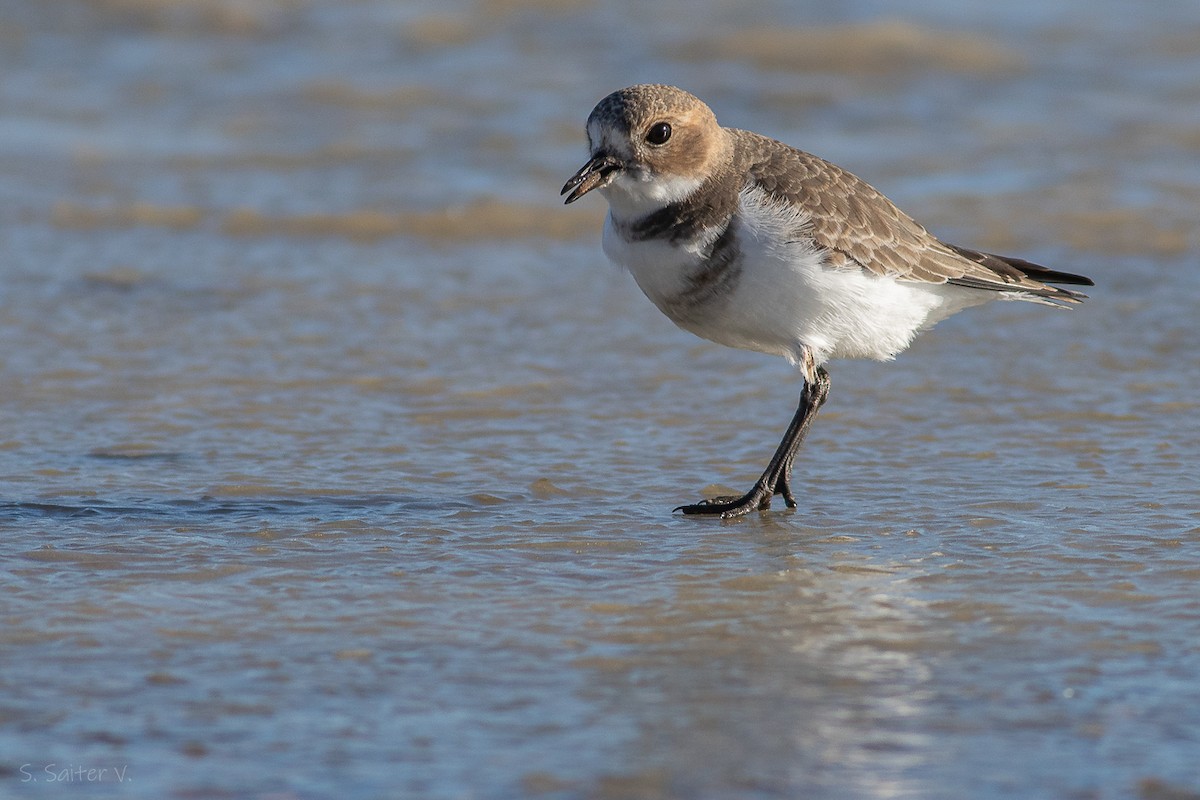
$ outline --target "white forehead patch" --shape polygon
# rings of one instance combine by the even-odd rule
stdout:
[[[587,129],[588,140],[594,153],[600,150],[604,150],[614,155],[627,160],[631,158],[633,154],[631,144],[627,135],[622,131],[615,130],[612,126],[606,125],[599,120],[593,119],[588,122]]]

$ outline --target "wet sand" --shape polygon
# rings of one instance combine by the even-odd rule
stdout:
[[[1200,14],[1185,5],[826,6],[576,2],[334,3],[321,0],[123,0],[29,4],[0,0],[0,255],[0,576],[0,797],[321,797],[1200,798],[1199,515],[1196,505],[1200,167],[1195,104],[1200,79]],[[583,119],[599,97],[644,79],[682,84],[709,100],[724,123],[772,134],[854,170],[947,240],[1006,252],[1097,279],[1090,302],[1070,313],[1000,302],[947,320],[892,364],[832,363],[833,391],[796,468],[801,506],[725,523],[670,514],[708,491],[744,489],[758,475],[794,406],[800,382],[783,362],[706,344],[674,328],[600,252],[601,201],[562,206],[557,190],[584,159]]]

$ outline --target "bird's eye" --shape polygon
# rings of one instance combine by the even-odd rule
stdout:
[[[652,145],[661,145],[666,143],[670,138],[672,131],[670,124],[662,121],[651,126],[646,135],[646,141]]]

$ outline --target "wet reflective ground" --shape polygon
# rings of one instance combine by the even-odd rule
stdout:
[[[362,798],[1200,798],[1200,512],[1197,505],[1200,253],[1200,11],[1190,3],[913,4],[790,4],[533,2],[421,3],[200,0],[0,4],[0,796]],[[673,81],[708,99],[724,123],[771,134],[852,168],[949,241],[1018,255],[1097,279],[1090,302],[1070,314],[1013,302],[968,311],[942,324],[892,364],[833,362],[833,390],[796,467],[802,506],[725,523],[670,515],[715,486],[744,490],[759,474],[793,410],[800,381],[782,361],[712,346],[675,329],[600,252],[601,200],[561,207],[557,190],[584,159],[583,122],[596,99],[625,84]]]

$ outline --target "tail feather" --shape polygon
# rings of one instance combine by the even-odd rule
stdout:
[[[1022,259],[1004,256],[992,256],[1002,260],[1020,271],[1026,276],[1044,283],[1089,286],[1095,286],[1094,281],[1086,276],[1054,270]]]
[[[949,282],[966,287],[1021,294],[1053,301],[1078,304],[1088,296],[1075,290],[1060,288],[1049,284],[1061,284],[1079,286],[1094,286],[1094,281],[1086,276],[1054,270],[1023,259],[981,252],[953,245],[946,245],[958,254],[992,271],[1001,280],[994,282],[965,276]]]

